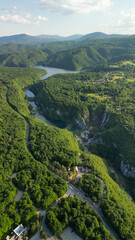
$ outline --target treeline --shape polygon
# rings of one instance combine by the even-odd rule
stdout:
[[[88,239],[111,239],[109,240],[114,239],[106,229],[104,224],[102,221],[94,211],[90,208],[88,203],[81,200],[75,197],[73,197],[69,196],[69,197],[61,199],[59,202],[57,207],[52,208],[47,212],[46,219],[46,223],[54,235],[59,236],[63,229],[68,226],[72,227],[77,234],[85,240]]]

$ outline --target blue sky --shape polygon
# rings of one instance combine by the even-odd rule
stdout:
[[[9,35],[25,33],[32,35],[46,34],[55,35],[67,36],[75,34],[86,34],[99,31],[107,33],[135,34],[135,0],[4,0],[0,0],[0,36],[4,36]]]

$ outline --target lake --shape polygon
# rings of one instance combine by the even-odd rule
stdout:
[[[57,127],[62,128],[62,129],[67,127],[66,123],[62,121],[54,121],[47,119],[48,118],[44,116],[41,110],[34,101],[29,101],[29,103],[32,107],[32,115],[33,115],[37,118],[43,121],[49,125]],[[63,69],[57,68],[48,67],[40,66],[36,66],[33,68],[43,69],[47,71],[47,73],[41,77],[41,80],[47,79],[47,78],[52,76],[56,74],[61,74],[78,73],[75,71],[71,71]],[[24,90],[24,91],[26,94],[28,98],[33,98],[35,97],[34,93],[27,88],[27,89]]]

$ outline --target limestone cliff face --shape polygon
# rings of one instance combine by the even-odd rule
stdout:
[[[84,116],[77,116],[79,117],[75,116],[73,118],[73,113],[71,117],[70,114],[68,111],[59,109],[57,107],[57,109],[52,107],[48,108],[49,107],[45,108],[42,103],[40,105],[37,101],[37,105],[39,105],[44,113],[45,115],[46,116],[53,120],[61,120],[67,122],[75,123],[78,127],[84,130],[85,130],[87,125],[89,122],[89,112],[85,113]]]
[[[103,128],[108,121],[109,119],[109,114],[105,113],[102,115],[102,116],[100,124],[100,128]]]
[[[85,120],[81,117],[79,115],[79,117],[75,119],[75,122],[77,126],[84,130],[86,128],[86,124]]]
[[[135,168],[129,164],[127,163],[126,165],[122,159],[120,167],[121,171],[124,176],[129,177],[135,178]]]
[[[84,114],[86,115],[82,117],[80,116],[76,118],[74,119],[76,120],[74,120],[77,126],[84,130],[85,130],[87,125],[89,122],[89,112],[88,114]]]

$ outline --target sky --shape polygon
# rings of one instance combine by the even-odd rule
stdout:
[[[82,34],[80,35],[88,34],[94,32],[103,32],[109,34],[115,33],[118,34],[135,34],[135,0],[0,0],[0,36],[5,36],[25,33],[27,34],[36,36],[37,35],[44,34],[66,36],[77,34]]]

